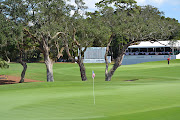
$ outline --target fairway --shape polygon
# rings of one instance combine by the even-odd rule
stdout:
[[[53,66],[55,83],[49,83],[45,82],[41,83],[29,83],[6,85],[0,85],[0,120],[180,120],[180,60],[172,60],[168,66],[167,61],[163,61],[144,63],[132,65],[121,66],[115,73],[111,82],[105,82],[104,78],[105,64],[85,64],[88,81],[82,83],[80,76],[79,68],[77,64],[67,63],[57,63]],[[27,71],[26,78],[35,80],[46,81],[46,71],[44,63],[29,63]],[[22,68],[21,64],[11,63],[9,69],[0,69],[0,74],[3,74],[16,76],[20,76]],[[93,84],[91,76],[92,74],[92,70],[96,73],[95,82],[95,89],[96,103],[94,106],[93,95]]]

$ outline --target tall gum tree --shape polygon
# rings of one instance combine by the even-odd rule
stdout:
[[[73,62],[77,62],[78,66],[79,65],[81,77],[82,81],[87,81],[86,71],[85,66],[83,62],[83,60],[84,54],[87,48],[88,47],[92,46],[94,39],[93,28],[91,23],[89,23],[88,19],[85,19],[84,17],[83,10],[86,9],[86,6],[84,6],[85,2],[84,4],[83,0],[78,0],[76,1],[75,2],[77,7],[74,9],[74,13],[70,19],[69,18],[69,23],[67,23],[66,37],[65,37],[64,41],[66,52],[69,57]],[[77,59],[74,58],[77,57]]]
[[[59,58],[62,53],[63,47],[63,41],[62,36],[66,35],[65,34],[65,30],[67,18],[70,16],[70,12],[73,8],[73,6],[69,5],[63,0],[49,0],[45,1],[43,0],[39,0],[37,1],[28,1],[29,7],[30,11],[31,9],[31,14],[28,16],[30,17],[32,26],[24,29],[24,33],[28,35],[29,35],[34,42],[38,44],[38,48],[40,49],[44,56],[44,62],[46,66],[47,72],[47,82],[54,82],[53,71],[53,63]]]
[[[106,65],[105,74],[105,81],[110,81],[113,75],[117,68],[121,66],[126,50],[129,46],[137,42],[144,41],[150,41],[152,42],[157,41],[168,40],[173,33],[176,29],[176,22],[169,21],[165,19],[162,19],[162,17],[163,13],[158,10],[158,9],[151,6],[146,6],[140,7],[136,5],[136,1],[132,0],[103,0],[96,4],[99,9],[99,13],[100,17],[99,21],[104,22],[104,25],[111,31],[109,35],[110,36],[107,45],[105,56]],[[107,59],[107,57],[111,43],[114,39],[114,38],[118,36],[123,36],[123,38],[119,43],[118,55],[112,68],[109,71],[109,65]],[[114,5],[114,7],[110,6]]]
[[[44,56],[44,59],[47,70],[47,80],[48,82],[52,82],[54,81],[53,72],[53,64],[55,60],[57,60],[61,53],[62,42],[60,38],[64,31],[64,26],[66,21],[66,17],[70,17],[70,12],[73,7],[69,5],[66,4],[64,0],[45,0],[47,1],[41,0],[16,0],[18,1],[12,0],[6,0],[1,3],[4,7],[2,12],[8,16],[6,17],[8,17],[17,24],[22,24],[24,28],[22,32],[31,38],[38,49],[40,49]],[[21,38],[17,40],[21,41]],[[22,50],[20,50],[21,54]]]
[[[65,46],[66,52],[69,57],[69,60],[70,58],[73,62],[77,62],[78,66],[79,65],[81,77],[82,81],[87,81],[85,66],[83,62],[83,60],[84,54],[88,46],[92,46],[90,45],[92,42],[92,40],[91,39],[87,39],[89,38],[85,35],[85,36],[81,34],[84,34],[84,33],[87,29],[83,31],[79,32],[79,34],[77,33],[75,27],[73,30],[72,41],[70,37],[69,42],[67,38],[65,41]],[[75,58],[76,57],[78,58]]]

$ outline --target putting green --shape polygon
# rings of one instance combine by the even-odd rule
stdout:
[[[55,83],[28,83],[8,85],[4,85],[0,86],[0,118],[3,120],[74,120],[85,120],[83,119],[92,120],[180,120],[179,110],[180,112],[180,79],[179,75],[180,69],[180,60],[173,60],[169,66],[167,65],[166,61],[145,63],[133,65],[123,66],[118,69],[110,82],[105,82],[104,79],[105,64],[85,64],[86,68],[88,80],[87,82],[81,82],[80,77],[79,69],[77,64],[54,64],[54,73]],[[36,63],[28,64],[27,78],[46,81],[45,68],[44,64]],[[10,69],[4,69],[0,71],[0,74],[16,75],[20,75],[22,67],[18,64],[10,64]],[[94,106],[93,99],[92,82],[91,73],[93,69],[96,75],[95,80],[95,89],[96,103]]]

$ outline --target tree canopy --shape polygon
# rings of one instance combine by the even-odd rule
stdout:
[[[95,24],[100,24],[106,28],[106,34],[108,34],[109,38],[106,45],[107,45],[106,54],[105,53],[106,66],[105,75],[106,81],[110,81],[112,76],[118,67],[121,66],[122,61],[127,48],[131,45],[137,42],[145,41],[149,41],[153,42],[156,41],[169,40],[170,38],[178,28],[177,26],[178,22],[176,20],[170,19],[164,19],[163,14],[163,12],[161,12],[156,8],[150,5],[141,7],[136,5],[136,2],[132,0],[125,1],[123,0],[103,0],[96,4],[99,9],[99,10],[95,12],[90,14],[90,18],[94,18],[98,19],[97,23]],[[118,51],[116,56],[115,63],[110,71],[108,71],[108,64],[107,57],[111,43],[111,42],[115,42],[118,47],[116,50]],[[104,30],[100,30],[102,35],[104,36],[105,31]],[[114,5],[114,7],[111,6]]]
[[[98,10],[93,12],[83,12],[87,8],[83,0],[75,0],[75,5],[70,5],[64,0],[5,0],[0,2],[0,23],[0,40],[1,46],[0,53],[3,59],[10,61],[14,55],[14,59],[18,57],[24,67],[26,66],[23,61],[28,61],[31,56],[40,56],[40,51],[43,55],[43,56],[47,71],[47,82],[54,82],[53,71],[53,63],[58,60],[63,53],[64,48],[70,60],[75,62],[77,62],[80,68],[81,77],[83,81],[87,80],[85,69],[83,62],[84,53],[87,47],[96,46],[96,47],[105,46],[107,47],[105,56],[106,64],[105,76],[107,81],[109,81],[117,68],[121,65],[126,49],[131,45],[141,41],[152,41],[150,42],[173,39],[178,39],[180,34],[179,33],[180,26],[177,20],[172,18],[165,18],[163,13],[156,8],[150,5],[144,6],[138,6],[135,0],[102,0],[96,4]],[[114,52],[115,63],[112,69],[108,72],[108,66],[107,57],[110,46]]]

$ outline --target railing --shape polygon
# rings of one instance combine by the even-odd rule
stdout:
[[[173,55],[173,53],[171,52],[126,52],[125,55]]]

